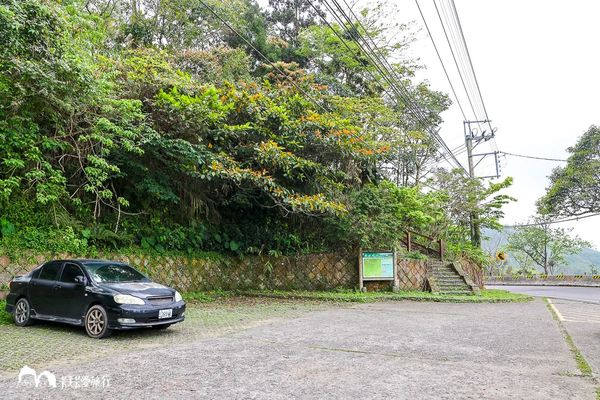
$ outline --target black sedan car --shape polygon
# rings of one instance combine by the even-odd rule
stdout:
[[[149,327],[161,329],[184,320],[185,304],[180,294],[175,290],[153,282],[129,265],[118,262],[103,260],[56,260],[45,263],[26,275],[14,278],[10,284],[10,291],[6,300],[6,310],[14,315],[16,326],[27,326],[35,320],[55,321],[75,325],[84,326],[88,335],[94,338],[105,338],[115,329],[119,330],[136,328]]]

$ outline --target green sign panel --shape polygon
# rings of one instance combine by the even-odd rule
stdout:
[[[363,279],[368,280],[381,280],[394,279],[394,254],[391,252],[363,252],[362,257]]]

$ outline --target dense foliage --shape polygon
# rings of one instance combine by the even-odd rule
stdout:
[[[380,8],[360,14],[384,53],[402,61],[392,65],[427,114],[427,126],[410,124],[401,105],[391,101],[374,68],[344,50],[338,36],[320,22],[317,12],[301,0],[274,2],[264,10],[251,0],[207,1],[235,30],[223,25],[199,0],[63,0],[0,0],[0,36],[5,40],[0,48],[0,233],[3,247],[83,253],[93,248],[120,248],[134,246],[156,251],[296,252],[397,244],[407,227],[448,239],[453,252],[469,251],[468,215],[476,210],[482,226],[496,227],[506,196],[497,195],[510,181],[486,187],[480,181],[465,181],[458,173],[439,171],[429,182],[436,190],[424,189],[423,184],[432,173],[437,149],[424,130],[441,122],[439,115],[450,103],[446,96],[413,79],[414,63],[401,57],[408,40],[403,37],[405,25],[390,33],[374,17]],[[274,65],[265,62],[261,54],[274,61]]]
[[[592,125],[579,139],[574,146],[568,149],[570,155],[566,166],[555,168],[550,177],[550,186],[545,196],[541,200],[539,204],[541,211],[559,216],[577,216],[600,212],[600,128]]]

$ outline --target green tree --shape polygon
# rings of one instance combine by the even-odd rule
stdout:
[[[310,26],[316,25],[319,18],[319,13],[313,9],[311,2],[304,0],[269,0],[270,11],[268,13],[268,19],[272,33],[285,43],[284,47],[286,50],[284,56],[284,61],[299,61],[295,57],[295,50],[298,46],[300,32],[304,29]],[[314,0],[312,2],[323,16],[324,12],[320,6],[320,0]]]
[[[498,183],[489,182],[486,185],[482,179],[472,179],[464,174],[460,169],[449,172],[444,170],[437,170],[430,181],[431,185],[436,188],[441,199],[441,207],[446,210],[447,220],[437,226],[433,236],[441,236],[446,235],[451,242],[462,243],[471,240],[474,247],[479,247],[480,238],[474,237],[471,231],[471,222],[483,228],[499,230],[502,226],[499,221],[504,215],[503,206],[516,199],[501,192],[512,184],[511,176]]]
[[[466,247],[462,215],[458,214],[460,196],[470,196],[467,208],[481,211],[482,224],[492,225],[505,198],[495,197],[500,187],[470,186],[454,177],[456,186],[425,190],[422,184],[435,160],[436,147],[425,132],[441,122],[439,114],[450,105],[447,97],[414,80],[415,64],[403,57],[408,29],[382,23],[380,6],[358,13],[364,26],[349,26],[343,37],[358,52],[356,32],[367,28],[386,56],[396,61],[392,67],[427,115],[424,125],[411,124],[403,103],[390,98],[367,59],[349,54],[338,37],[322,25],[308,1],[272,2],[272,8],[262,8],[253,0],[205,1],[252,43],[251,47],[222,23],[198,0],[0,0],[0,147],[0,229],[2,245],[59,251],[84,251],[87,246],[112,247],[136,245],[153,250],[253,252],[322,251],[358,245],[396,244],[407,227],[447,239],[457,255]],[[262,61],[253,46],[274,60],[287,77]]]
[[[82,18],[73,10],[49,3],[32,0],[21,2],[7,0],[0,4],[0,34],[8,40],[0,52],[0,140],[0,193],[6,202],[15,191],[24,194],[42,205],[66,207],[80,205],[87,192],[93,196],[94,217],[98,217],[100,204],[119,210],[127,205],[127,201],[116,193],[110,183],[110,177],[120,174],[119,166],[111,161],[111,156],[119,152],[141,153],[139,145],[146,133],[146,126],[140,102],[114,97],[108,82],[92,68],[87,46],[95,40],[93,20]]]
[[[534,217],[530,226],[519,227],[509,238],[508,245],[509,250],[517,253],[519,258],[525,260],[529,259],[540,268],[548,275],[553,275],[560,270],[561,265],[565,263],[565,256],[578,253],[585,247],[591,246],[590,244],[576,236],[571,235],[571,230],[563,228],[553,228],[548,217],[542,216]]]
[[[600,128],[592,125],[579,139],[575,145],[568,149],[570,155],[566,166],[555,168],[550,177],[550,185],[545,196],[539,202],[540,211],[558,216],[577,216],[600,212]]]
[[[384,181],[376,185],[370,184],[350,192],[346,200],[348,212],[332,222],[338,229],[337,238],[348,247],[361,246],[365,248],[392,248],[400,246],[401,242],[405,237],[407,229],[426,231],[428,226],[432,225],[443,212],[440,208],[436,207],[435,200],[431,195],[424,194],[416,187],[399,187],[388,181]]]

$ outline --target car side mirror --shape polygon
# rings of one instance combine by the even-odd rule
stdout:
[[[79,275],[74,278],[75,283],[82,285],[86,285],[87,283],[87,282],[86,278],[82,275]]]

